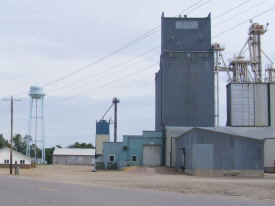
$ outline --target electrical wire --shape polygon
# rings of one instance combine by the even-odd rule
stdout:
[[[104,86],[106,86],[113,83],[118,81],[122,79],[124,79],[137,73],[146,69],[147,68],[140,70],[139,71],[127,76],[120,79],[104,85],[88,91],[84,92],[80,94],[74,95],[74,96],[63,99],[62,100],[68,99],[73,97],[81,95],[87,93],[91,91],[93,91],[100,88]],[[232,28],[225,31],[211,38],[211,39],[216,37],[222,34],[239,26],[242,24],[246,23],[247,21],[247,20],[243,22],[234,27],[232,27]],[[273,9],[274,9],[274,7],[256,16],[255,16],[251,18],[255,18]],[[236,16],[238,15],[236,15],[230,18],[230,19]],[[55,102],[57,102],[62,101],[60,100],[56,101]],[[54,103],[54,102],[50,102],[52,103],[48,103],[50,104]],[[224,21],[230,20],[228,19]],[[153,65],[159,64],[157,63]],[[248,8],[247,10],[249,10]],[[220,22],[219,24],[221,24]],[[216,24],[215,26],[217,26]]]
[[[66,88],[67,87],[72,86],[76,84],[80,83],[94,77],[104,73],[118,67],[123,65],[140,57],[143,56],[148,53],[152,51],[157,49],[163,45],[165,45],[165,43],[152,49],[133,58],[115,66],[111,68],[96,74],[89,77],[83,79],[79,81],[77,81],[73,83],[59,88],[54,88],[56,89],[47,92],[47,93],[51,93],[51,92]],[[232,11],[237,8],[250,1],[247,1],[235,7],[222,14],[215,18],[213,19],[216,19],[231,11]],[[182,36],[187,34],[192,31],[189,31],[179,35]],[[169,41],[165,42],[167,43],[171,42]],[[258,5],[258,4],[254,6],[252,7],[254,7]],[[244,12],[242,10],[242,12],[240,14]],[[262,3],[265,1],[260,2]]]
[[[45,87],[60,81],[73,75],[90,67],[112,56],[129,47],[144,39],[160,30],[161,25],[160,25],[156,27],[147,32],[141,36],[137,38],[123,46],[107,55],[84,67],[70,74],[58,79],[54,81],[44,85],[44,87]],[[202,1],[204,0],[200,0],[194,4],[178,14],[178,15],[188,10],[196,5]],[[196,8],[197,9],[209,2],[211,0],[208,0],[208,1],[199,6],[192,10],[193,12]],[[12,95],[15,96],[16,96],[27,93],[28,91],[20,93],[19,93]],[[188,12],[189,13],[192,11]],[[167,26],[166,24],[165,26]]]
[[[87,80],[114,69],[125,64],[138,58],[145,55],[146,54],[152,51],[157,49],[165,44],[170,42],[170,40],[159,46],[155,47],[152,49],[133,58],[115,66],[96,74],[89,77],[83,79],[79,81],[77,81],[71,84],[58,88],[56,88],[53,90],[48,91],[47,93],[55,92],[55,91],[69,87]],[[247,0],[246,2],[242,3],[226,12],[222,14],[215,18],[213,19],[216,19],[231,11],[232,11],[237,8],[248,2]],[[267,0],[264,0],[258,4],[246,10],[245,11],[246,11],[262,3]],[[193,31],[189,31],[180,35],[179,37],[187,34]],[[238,15],[242,14],[244,11],[243,11],[238,14]],[[147,58],[143,60],[139,62],[149,59]],[[215,26],[222,24],[220,23],[216,25]],[[86,86],[87,84],[84,85],[84,86],[80,86],[82,87]],[[137,64],[133,64],[132,66],[133,66]],[[131,67],[131,66],[127,67],[127,68]],[[234,17],[237,16],[236,14]],[[150,59],[152,57],[151,55]],[[79,88],[81,87],[76,87]],[[211,28],[213,28],[212,26]],[[155,56],[154,54],[153,56]],[[120,69],[119,71],[121,71]],[[75,90],[74,88],[73,90]]]
[[[44,104],[47,105],[62,101],[78,96],[88,93],[95,90],[106,86],[114,83],[126,78],[142,71],[146,69],[156,65],[160,63],[156,63],[152,65],[129,75],[125,76],[121,78],[106,84],[98,87],[91,90],[86,91],[76,95],[58,100],[50,103]],[[244,21],[237,25],[229,29],[222,32],[217,35],[206,40],[203,41],[208,41],[227,32],[238,27],[239,26],[245,23],[247,23],[248,20],[251,19],[250,17],[249,19]],[[252,18],[255,18],[260,16],[275,8],[275,7],[272,8],[267,10],[253,17]],[[194,46],[189,48],[189,49],[194,47],[198,45],[196,45]]]
[[[2,112],[0,113],[1,117],[0,115],[0,120],[4,118],[7,114],[10,114],[10,110],[6,110],[8,111]]]

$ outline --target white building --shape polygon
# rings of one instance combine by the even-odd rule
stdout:
[[[13,150],[12,155],[12,164],[16,164],[15,163],[16,160],[17,162],[18,167],[23,168],[31,168],[31,158],[29,158],[26,156]],[[8,167],[8,166],[10,163],[10,148],[2,148],[4,149],[0,149],[0,167],[3,168]]]
[[[88,149],[68,148],[55,148],[55,150],[53,153],[53,164],[64,165],[94,165],[95,159],[95,149]]]

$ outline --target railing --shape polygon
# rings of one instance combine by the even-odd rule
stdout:
[[[139,166],[139,165],[138,161],[132,161],[128,162],[125,162],[125,167]]]

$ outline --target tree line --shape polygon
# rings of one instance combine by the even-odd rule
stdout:
[[[15,134],[13,137],[13,150],[20,153],[24,155],[26,155],[27,135],[24,137],[23,137],[19,134]],[[33,142],[30,146],[30,155],[31,157],[35,157],[35,146],[36,148],[36,156],[37,158],[41,158],[42,156],[42,150],[36,146],[35,145]],[[75,142],[74,144],[68,145],[67,149],[68,148],[83,148],[81,149],[89,148],[93,149],[94,147],[91,143],[85,144],[87,143],[83,143]],[[46,160],[48,164],[52,164],[52,158],[55,147],[51,147],[53,148],[45,148],[45,160]],[[2,148],[6,148],[6,147],[10,148],[10,142],[4,138],[2,134],[0,134],[0,149]],[[63,148],[59,145],[56,145],[57,148]]]

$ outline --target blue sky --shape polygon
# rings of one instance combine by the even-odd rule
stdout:
[[[160,30],[134,44],[118,53],[95,64],[93,63],[125,45],[160,25],[162,11],[166,17],[173,17],[184,11],[182,15],[186,14],[190,17],[206,17],[211,11],[212,23],[212,43],[218,42],[225,44],[224,59],[228,65],[227,59],[232,57],[234,53],[240,51],[248,37],[247,32],[250,25],[249,19],[258,15],[253,21],[265,25],[269,23],[268,32],[262,36],[262,50],[275,62],[274,40],[275,26],[275,4],[274,0],[259,1],[255,0],[247,1],[220,1],[216,0],[188,1],[159,1],[153,0],[144,2],[123,0],[119,1],[84,1],[18,1],[0,1],[0,66],[1,70],[0,81],[0,98],[8,98],[12,95],[16,98],[21,98],[22,101],[14,103],[14,134],[26,135],[28,130],[29,104],[30,99],[28,95],[29,87],[34,84],[48,85],[45,89],[45,147],[51,147],[57,145],[67,146],[76,142],[95,143],[95,122],[102,117],[112,103],[112,98],[116,97],[120,99],[118,106],[118,141],[122,141],[122,135],[130,134],[135,135],[141,134],[143,130],[154,130],[155,104],[155,74],[159,69],[158,65],[160,52]],[[0,131],[6,139],[10,139],[10,102],[0,100]],[[226,105],[225,88],[227,77],[226,73],[220,73],[220,126],[225,125],[226,119]],[[82,71],[56,82],[55,81],[83,68],[88,65],[92,65]],[[113,109],[111,109],[105,118],[113,117]],[[269,61],[263,56],[263,69]],[[189,9],[196,1],[197,5]],[[243,3],[241,7],[233,8]],[[111,135],[114,127],[111,126]]]

